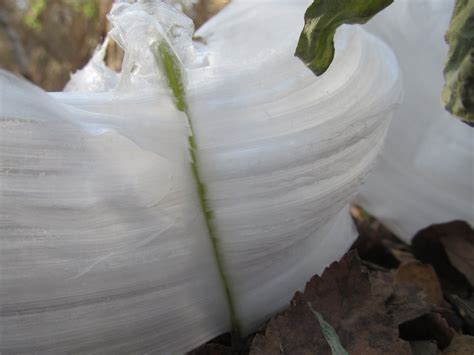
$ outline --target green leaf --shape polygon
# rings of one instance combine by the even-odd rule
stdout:
[[[446,40],[450,47],[447,60],[444,71],[445,83],[442,93],[442,99],[446,109],[451,113],[457,116],[462,120],[470,124],[474,124],[474,1],[470,0],[457,0],[449,28],[446,34]]]
[[[305,25],[299,39],[295,54],[299,58],[317,75],[323,74],[329,67],[334,57],[334,36],[337,28],[343,24],[361,24],[365,23],[377,13],[392,3],[394,0],[315,0],[305,13]]]

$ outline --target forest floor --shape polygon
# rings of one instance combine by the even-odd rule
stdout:
[[[249,354],[253,355],[298,354],[411,354],[419,355],[444,354],[474,355],[474,299],[473,295],[474,271],[474,231],[466,222],[458,221],[430,226],[415,235],[410,246],[398,239],[380,223],[359,208],[353,207],[351,212],[359,232],[359,237],[350,250],[341,260],[330,265],[321,276],[314,276],[307,282],[304,292],[296,292],[287,309],[273,317],[258,331],[241,340],[239,344],[232,344],[230,333],[223,335],[193,351],[189,355]]]

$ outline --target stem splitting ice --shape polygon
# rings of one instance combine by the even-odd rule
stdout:
[[[235,306],[233,295],[226,273],[224,263],[221,256],[220,243],[213,221],[214,217],[213,213],[208,203],[206,187],[202,180],[199,167],[199,159],[193,124],[186,101],[184,86],[182,78],[181,64],[169,44],[163,39],[153,50],[157,63],[164,73],[167,83],[172,92],[175,99],[176,108],[186,115],[188,125],[190,129],[189,142],[189,148],[192,160],[191,165],[192,172],[196,185],[199,200],[212,248],[218,271],[224,290],[228,307],[233,332],[236,336],[240,334],[240,327]]]

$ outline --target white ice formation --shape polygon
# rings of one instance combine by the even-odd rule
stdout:
[[[441,101],[441,91],[444,83],[443,70],[448,48],[443,39],[453,10],[454,0],[398,0],[368,23],[367,29],[387,42],[394,51],[401,66],[404,85],[404,99],[389,129],[386,145],[374,171],[362,189],[358,202],[400,237],[408,241],[421,229],[433,224],[459,219],[474,223],[474,129],[454,118],[443,107]]]
[[[122,73],[114,74],[95,63],[94,75],[76,75],[68,87],[73,91],[49,94],[3,71],[0,77],[0,353],[75,353],[100,354],[185,352],[230,329],[229,301],[217,266],[215,253],[221,262],[242,333],[246,333],[283,307],[308,278],[344,254],[356,236],[346,208],[380,151],[389,121],[401,95],[398,65],[392,52],[383,42],[357,26],[340,28],[336,37],[336,58],[324,76],[316,78],[293,54],[309,1],[281,0],[253,1],[235,0],[196,33],[206,45],[191,42],[188,18],[159,2],[142,1],[132,5],[122,2],[115,6],[109,18],[114,26],[111,36],[124,48],[126,55]],[[217,243],[210,240],[191,167],[188,141],[189,129],[186,114],[177,110],[150,48],[165,40],[178,56],[186,74],[185,92],[199,159],[199,169],[213,217]]]

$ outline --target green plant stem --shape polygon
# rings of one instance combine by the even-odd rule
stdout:
[[[211,243],[220,279],[223,286],[227,303],[232,329],[232,336],[234,345],[240,337],[240,324],[238,319],[233,295],[226,272],[224,263],[221,254],[220,242],[213,222],[214,218],[213,213],[208,203],[206,187],[202,179],[199,167],[199,158],[196,140],[195,139],[193,123],[187,106],[183,81],[182,77],[181,66],[178,59],[166,41],[163,41],[154,49],[155,57],[158,56],[157,62],[165,75],[168,85],[172,92],[175,99],[176,108],[186,115],[188,125],[190,129],[189,144],[189,148],[192,160],[191,167],[193,176],[196,186],[199,200],[209,238]]]

